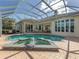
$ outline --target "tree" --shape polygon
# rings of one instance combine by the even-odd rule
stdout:
[[[8,33],[12,32],[12,31],[14,28],[15,24],[15,20],[11,18],[3,18],[2,21],[2,27],[3,33]]]

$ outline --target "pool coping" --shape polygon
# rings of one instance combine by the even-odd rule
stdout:
[[[16,46],[12,45],[3,45],[2,48],[3,49],[16,50],[22,50],[20,49],[24,50],[22,49],[31,50],[58,50],[59,49],[57,45],[53,42],[51,43],[53,44],[47,45],[37,45],[33,44],[25,45],[14,45]],[[49,42],[49,41],[48,40],[48,42]],[[32,46],[29,46],[30,45]]]
[[[56,48],[55,46],[55,48],[50,45],[52,47],[44,47],[49,45],[42,45],[44,46],[38,45],[33,46],[35,47],[30,48],[24,47],[26,46],[14,47],[3,47],[3,50],[25,50],[23,49],[28,50],[45,50],[50,51],[57,50],[57,52],[59,48],[58,47]],[[39,46],[40,46],[40,47],[39,48]]]

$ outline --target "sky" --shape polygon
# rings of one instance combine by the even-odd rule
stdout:
[[[31,15],[34,15],[34,14],[28,12],[28,10],[31,10],[32,12],[37,11],[35,12],[39,13],[39,11],[35,9],[32,9],[34,8],[28,5],[27,6],[27,2],[28,2],[33,5],[35,6],[39,1],[40,3],[40,0],[22,0],[19,4],[16,10],[16,13],[13,15],[11,16],[9,17],[13,17],[18,19],[17,20],[25,18],[35,18],[30,16]],[[36,6],[39,8],[40,8],[40,6]],[[15,15],[16,14],[16,16],[13,16]],[[29,14],[30,14],[30,15],[26,15]],[[37,17],[36,14],[35,16]]]
[[[32,13],[32,12],[34,12],[40,15],[42,15],[42,18],[46,17],[46,15],[41,12],[40,12],[27,4],[28,2],[34,6],[40,2],[40,0],[0,0],[0,15],[8,15],[8,12],[10,14],[10,13],[14,13],[13,15],[10,16],[9,17],[17,19],[17,21],[21,19],[24,19],[24,18],[33,18],[34,19],[38,17],[38,19],[41,19],[41,17],[38,17],[39,16]],[[67,0],[67,5],[69,5],[69,6],[76,6],[76,7],[79,7],[79,1],[78,0]],[[41,10],[47,7],[44,3],[42,3],[36,6],[36,8],[42,9]],[[52,6],[53,9],[59,8],[58,7],[61,7],[61,5],[63,6],[64,5],[63,2],[61,2],[57,5]],[[50,8],[46,9],[45,11],[43,10],[44,12],[49,12],[50,11]],[[58,10],[60,14],[64,10],[66,9]],[[51,4],[55,3],[56,1],[59,1],[59,0],[53,0],[53,2]],[[53,13],[50,14],[50,13],[48,13],[49,16],[51,16]],[[71,11],[71,9],[68,10]],[[28,12],[28,11],[31,11],[31,12]],[[50,0],[51,2],[52,0]],[[74,9],[76,9],[75,7]],[[31,17],[34,16],[34,17]],[[79,10],[79,8],[78,9]],[[60,12],[60,11],[62,11]],[[14,12],[15,12],[15,13]]]

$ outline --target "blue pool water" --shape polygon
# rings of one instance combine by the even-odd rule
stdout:
[[[16,35],[10,36],[6,39],[11,40],[18,40],[22,39],[20,40],[28,38],[30,39],[31,38],[39,39],[42,38],[48,39],[54,41],[60,41],[64,39],[64,37],[63,36],[55,35],[50,35],[38,34],[25,34],[23,35]]]

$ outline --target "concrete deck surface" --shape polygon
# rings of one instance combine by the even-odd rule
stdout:
[[[26,50],[22,51],[24,50],[16,51],[12,51],[4,50],[0,50],[0,55],[0,59],[79,59],[79,38],[73,37],[66,37],[65,40],[64,40],[60,42],[55,42],[56,45],[60,48],[59,51],[60,52],[52,51],[28,51]],[[8,41],[4,40],[7,36],[4,35],[0,37],[0,45],[6,44],[4,43],[8,43],[6,42]],[[0,46],[0,48],[0,49],[3,47]]]

